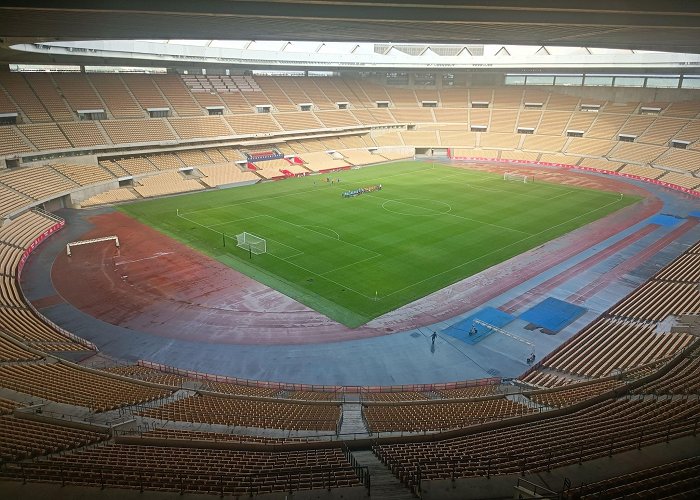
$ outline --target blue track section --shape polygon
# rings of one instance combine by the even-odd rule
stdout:
[[[665,214],[659,214],[650,218],[649,221],[651,223],[666,227],[672,227],[680,223],[686,219],[682,218]]]
[[[474,314],[450,326],[441,332],[469,344],[475,344],[477,343],[492,333],[492,331],[482,325],[478,325],[473,323],[476,318],[484,322],[498,327],[502,327],[513,321],[515,317],[500,310],[492,307],[487,307],[480,310]],[[470,331],[474,327],[477,331],[470,336]]]
[[[558,332],[585,313],[587,309],[564,301],[549,297],[523,313],[518,318],[540,327],[554,332]]]

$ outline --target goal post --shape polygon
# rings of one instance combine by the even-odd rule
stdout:
[[[505,172],[503,175],[503,180],[510,181],[521,182],[525,183],[534,182],[534,177],[530,175],[523,174],[516,172]]]
[[[261,254],[266,253],[266,240],[263,238],[247,232],[243,232],[236,235],[237,242],[237,246],[242,248],[252,253],[257,255]]]
[[[120,244],[119,240],[117,236],[106,236],[108,237],[103,237],[86,240],[83,240],[71,242],[66,245],[66,252],[67,256],[72,256],[71,248],[75,246],[90,244],[107,241],[114,241],[117,248],[119,248]]]

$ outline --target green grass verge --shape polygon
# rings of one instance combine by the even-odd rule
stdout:
[[[556,184],[507,182],[499,175],[422,162],[401,162],[330,174],[341,183],[328,184],[322,175],[145,201],[122,206],[120,210],[269,286],[352,328],[369,320],[469,276],[638,201],[635,197]],[[235,234],[245,231],[267,239],[267,254],[254,255],[236,246]],[[348,199],[341,197],[342,191],[382,183],[383,190]]]

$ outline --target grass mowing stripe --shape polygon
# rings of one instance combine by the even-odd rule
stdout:
[[[410,160],[329,174],[342,182],[330,184],[323,174],[224,190],[215,190],[124,205],[121,210],[348,326],[353,327],[536,246],[638,200],[570,185],[507,182],[500,175]],[[245,231],[268,239],[269,253],[250,257],[247,252],[235,246],[235,234]],[[382,183],[383,190],[348,199],[341,196],[343,191]],[[222,238],[231,242],[223,248]]]
[[[472,260],[458,265],[448,271],[461,267],[474,261],[488,256],[497,252],[501,251],[505,248],[521,243],[529,238],[537,236],[557,227],[571,222],[575,219],[582,217],[596,211],[603,209],[612,204],[619,201],[615,201],[603,207],[599,207],[579,216],[543,230],[539,233],[531,234],[517,241],[510,244],[505,247],[497,248],[490,252],[482,255]],[[405,288],[394,291],[386,296],[402,292]],[[435,275],[428,278],[431,279],[438,275]],[[420,283],[414,283],[412,286],[418,285]],[[622,197],[618,200],[621,201]]]

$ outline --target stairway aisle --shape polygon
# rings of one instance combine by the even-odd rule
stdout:
[[[371,450],[365,451],[353,451],[352,454],[357,461],[358,465],[368,467],[371,480],[370,497],[375,499],[388,500],[413,500],[416,498],[411,491],[394,476],[391,472],[376,456]]]
[[[369,436],[368,430],[362,418],[361,405],[359,401],[355,402],[345,401],[342,405],[343,420],[340,431],[340,435],[355,434]]]

